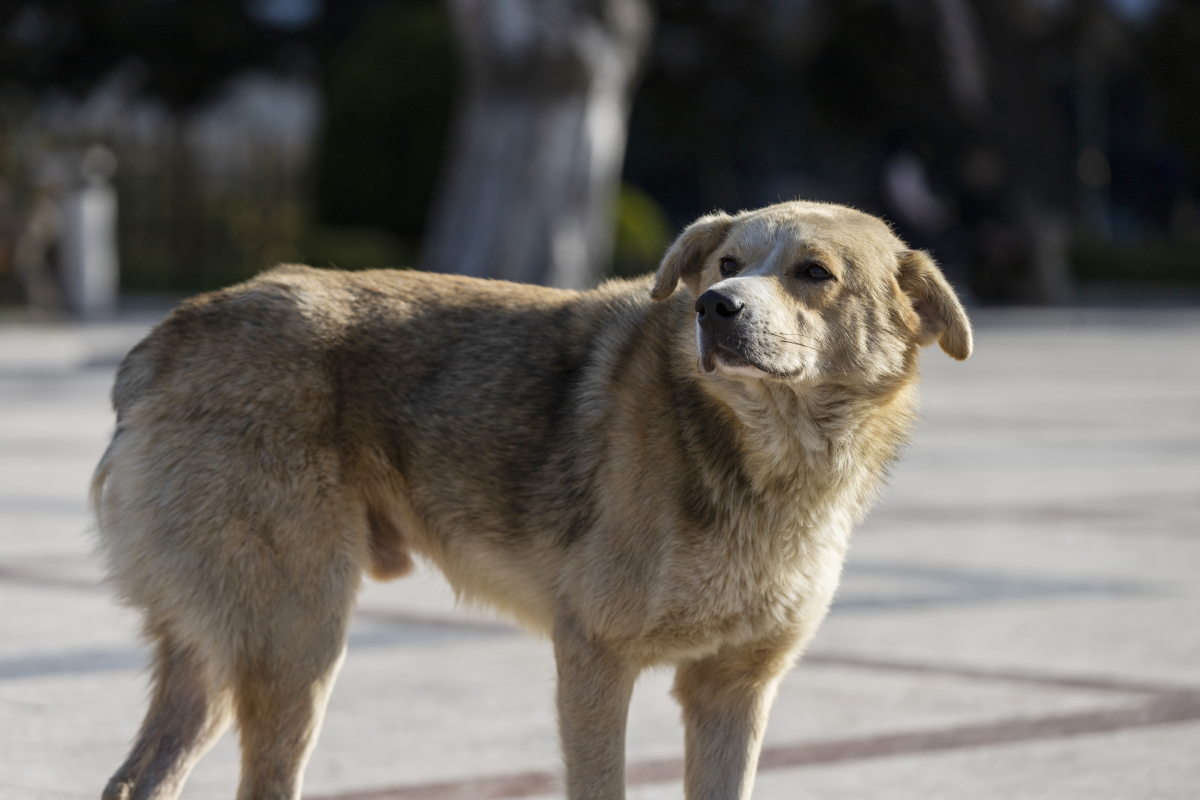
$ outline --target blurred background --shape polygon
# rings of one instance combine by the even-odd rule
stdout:
[[[688,221],[709,210],[750,208],[797,197],[846,203],[887,218],[910,244],[931,250],[962,293],[975,304],[1050,304],[1200,299],[1200,3],[1187,0],[623,0],[580,3],[527,0],[33,0],[4,3],[0,16],[0,307],[8,314],[104,316],[116,308],[116,295],[183,294],[234,283],[283,260],[341,267],[412,266],[576,287],[652,269],[672,236]]]

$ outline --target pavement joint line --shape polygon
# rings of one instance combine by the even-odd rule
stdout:
[[[1103,505],[1099,505],[1091,498],[1081,499],[1078,504],[966,504],[935,506],[899,506],[879,509],[869,517],[871,523],[937,523],[960,522],[973,524],[1003,522],[1083,522],[1090,524],[1143,519],[1148,506],[1191,512],[1200,511],[1200,504],[1194,499],[1172,494],[1139,494],[1106,499]]]
[[[26,796],[41,799],[51,795],[77,800],[79,793],[73,791],[49,789],[42,787],[17,784],[0,781],[0,797],[8,797],[4,790],[14,790],[22,792]]]
[[[764,747],[759,757],[758,772],[826,765],[852,761],[949,751],[1116,732],[1129,729],[1200,721],[1200,691],[1157,694],[1141,704],[1127,707],[1030,718],[1020,718],[980,724],[787,745]],[[530,772],[511,775],[484,776],[464,780],[411,785],[356,792],[309,796],[305,800],[514,800],[548,794],[562,785],[557,774],[548,772]],[[659,759],[629,763],[625,774],[628,786],[671,782],[683,779],[683,759]]]
[[[129,670],[141,671],[151,666],[150,649],[141,647],[126,647],[53,652],[0,659],[0,681],[66,676]],[[508,636],[519,634],[519,629],[498,624],[493,626],[479,625],[466,621],[417,617],[402,622],[403,615],[392,615],[391,628],[351,631],[348,644],[351,651],[455,642],[481,637]]]
[[[0,457],[26,459],[32,456],[38,458],[63,457],[85,457],[98,459],[111,439],[111,436],[103,438],[84,438],[80,437],[62,438],[47,438],[34,439],[23,437],[0,437],[0,443],[3,449]]]
[[[968,568],[947,568],[940,566],[893,561],[852,560],[846,566],[846,575],[858,577],[887,577],[936,583],[938,588],[905,594],[857,597],[843,593],[835,597],[832,612],[892,611],[936,606],[1021,601],[1070,596],[1129,596],[1154,594],[1153,590],[1143,585],[1126,581],[1084,580],[990,573]]]
[[[521,634],[520,628],[501,619],[493,620],[482,619],[476,620],[450,618],[446,616],[423,614],[359,606],[354,613],[356,617],[365,620],[389,625],[422,626],[457,629],[464,632],[490,634]]]
[[[51,570],[0,564],[0,581],[47,588],[54,588],[78,590],[91,592],[103,589],[103,582],[64,575],[57,575]]]
[[[1108,677],[1066,675],[1018,669],[994,669],[867,657],[849,654],[812,652],[803,656],[800,663],[821,666],[841,666],[883,671],[893,671],[1020,683],[1065,688],[1166,696],[1200,694],[1200,686],[1184,686]]]
[[[816,651],[804,655],[800,665],[844,667],[889,672],[900,672],[1030,684],[1050,687],[1165,696],[1200,694],[1200,687],[1097,676],[1077,676],[1018,669],[990,669],[967,666],[880,658],[849,654]],[[427,643],[461,634],[491,636],[521,635],[521,629],[500,622],[494,623],[456,620],[443,617],[368,609],[360,609],[359,614],[407,629],[398,636],[368,631],[352,634],[349,643],[351,650],[407,643]],[[0,680],[145,668],[149,662],[147,649],[127,648],[71,651],[34,655],[0,660]]]
[[[27,494],[15,495],[0,492],[0,514],[22,514],[46,516],[82,516],[88,514],[88,507],[85,501],[71,497],[42,496]]]
[[[110,363],[90,362],[58,366],[0,366],[0,382],[21,382],[26,383],[49,382],[63,382],[85,378],[110,378],[119,366],[119,361]]]
[[[972,570],[952,569],[911,564],[852,561],[846,567],[846,575],[882,576],[936,582],[944,588],[883,596],[855,597],[844,593],[835,598],[832,609],[833,613],[882,612],[955,605],[1036,600],[1055,597],[1121,595],[1145,595],[1157,593],[1149,587],[1126,581],[1079,580],[990,574]],[[81,578],[55,568],[54,564],[37,559],[0,560],[0,581],[35,586],[95,591],[105,588],[101,580]],[[375,619],[385,623],[388,612],[371,612]],[[87,559],[57,559],[79,565],[87,565]]]
[[[50,677],[62,675],[76,675],[128,670],[140,670],[148,666],[150,662],[148,651],[136,648],[115,648],[72,651],[16,657],[0,660],[0,681]]]

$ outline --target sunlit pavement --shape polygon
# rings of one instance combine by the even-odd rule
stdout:
[[[978,311],[977,355],[960,365],[935,350],[926,353],[924,420],[877,510],[858,533],[837,604],[806,659],[784,682],[772,716],[755,794],[759,798],[877,798],[1193,800],[1200,796],[1200,311]],[[100,326],[0,326],[0,798],[97,797],[141,722],[147,686],[135,615],[111,602],[90,555],[85,488],[113,424],[106,397],[117,361],[150,324],[145,317]],[[307,798],[481,799],[555,796],[559,766],[552,702],[553,667],[549,645],[481,613],[455,608],[452,594],[437,577],[425,575],[364,590],[350,649],[305,781]],[[681,798],[682,737],[666,671],[645,675],[634,698],[628,734],[630,797]],[[236,741],[231,733],[199,764],[183,795],[188,798],[232,798],[237,781]]]

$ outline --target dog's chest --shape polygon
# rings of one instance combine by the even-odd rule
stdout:
[[[753,515],[680,546],[666,562],[648,620],[648,636],[684,649],[702,649],[778,635],[823,617],[835,591],[846,552],[852,520],[850,514],[831,509],[817,517],[798,511]]]

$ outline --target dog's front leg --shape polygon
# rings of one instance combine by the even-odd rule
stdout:
[[[566,772],[567,797],[571,800],[619,800],[624,797],[625,732],[629,702],[638,669],[611,648],[588,637],[574,614],[559,613],[555,622],[553,636],[558,675],[557,698],[560,732]]]
[[[763,733],[779,679],[793,661],[793,648],[782,644],[763,644],[758,646],[724,649],[709,657],[681,664],[677,669],[673,692],[683,708],[686,747],[684,786],[686,800],[749,800],[752,790]]]

